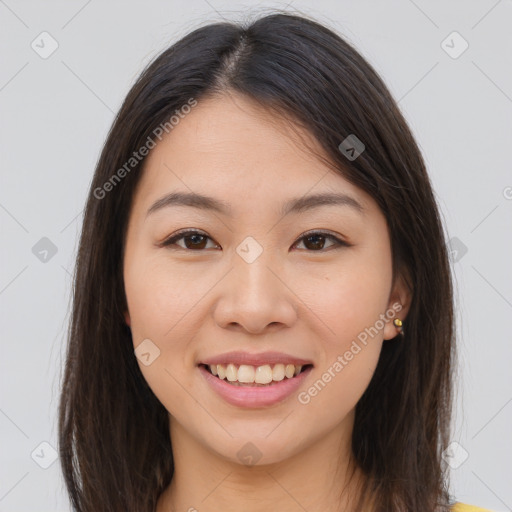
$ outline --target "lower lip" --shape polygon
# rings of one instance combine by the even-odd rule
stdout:
[[[311,366],[293,378],[284,378],[283,380],[267,386],[256,387],[248,386],[239,386],[230,384],[225,380],[219,378],[210,373],[204,366],[198,366],[201,373],[211,387],[227,402],[238,407],[255,408],[273,405],[287,398],[295,392],[309,374],[312,368]]]

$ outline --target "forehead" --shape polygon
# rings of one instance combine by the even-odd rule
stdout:
[[[177,125],[151,150],[144,164],[144,170],[138,193],[145,203],[173,190],[177,190],[222,198],[231,207],[248,206],[248,199],[257,197],[258,204],[281,204],[289,198],[329,191],[350,195],[366,208],[371,206],[372,198],[324,163],[311,151],[311,147],[322,155],[322,148],[307,131],[280,118],[246,98],[238,95],[226,95],[200,101],[190,112],[182,117]]]

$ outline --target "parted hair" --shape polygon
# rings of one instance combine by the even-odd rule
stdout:
[[[135,164],[109,192],[99,197],[97,192],[166,121],[187,102],[232,91],[259,102],[264,108],[307,130],[318,141],[324,152],[321,157],[339,174],[372,196],[385,216],[389,230],[393,261],[393,278],[403,276],[412,294],[403,338],[385,340],[373,378],[356,406],[351,456],[366,476],[357,509],[362,512],[372,503],[375,512],[433,512],[449,510],[448,474],[442,456],[450,437],[455,348],[452,279],[443,224],[421,152],[397,104],[376,71],[348,41],[323,24],[299,14],[275,12],[248,22],[214,22],[195,29],[157,56],[144,69],[128,93],[114,121],[96,166],[86,204],[73,281],[72,304],[59,406],[59,453],[65,484],[74,510],[81,512],[154,512],[159,495],[171,483],[174,467],[167,411],[149,388],[137,364],[130,331],[125,322],[126,300],[122,267],[127,225],[135,188],[143,172],[145,158]],[[366,147],[356,159],[350,160],[339,149],[340,143],[353,133]]]

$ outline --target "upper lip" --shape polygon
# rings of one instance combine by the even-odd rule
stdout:
[[[199,364],[211,365],[220,364],[226,365],[230,363],[237,365],[244,365],[261,366],[267,364],[271,365],[278,364],[286,364],[303,365],[312,364],[312,362],[289,354],[278,352],[270,351],[258,353],[252,353],[240,351],[234,351],[222,354],[221,354],[204,359]]]

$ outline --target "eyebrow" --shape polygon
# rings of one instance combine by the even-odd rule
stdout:
[[[228,216],[232,216],[230,204],[215,198],[194,192],[172,192],[157,200],[147,211],[146,217],[155,212],[167,207],[178,206],[184,206],[191,207],[203,210],[212,211]],[[349,195],[340,193],[320,193],[292,199],[285,202],[280,210],[280,214],[284,216],[290,213],[300,213],[324,206],[344,206],[349,207],[359,214],[364,214],[364,208],[355,198]]]

